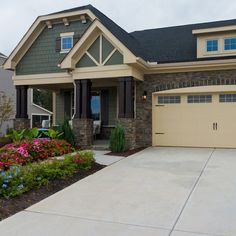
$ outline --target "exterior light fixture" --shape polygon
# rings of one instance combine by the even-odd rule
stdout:
[[[147,91],[144,91],[142,95],[142,100],[145,101],[147,100]]]

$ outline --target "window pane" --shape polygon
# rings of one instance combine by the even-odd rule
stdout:
[[[236,48],[236,38],[227,38],[229,39],[225,39],[224,42],[224,49],[227,50],[235,50]]]
[[[208,52],[217,51],[218,51],[218,40],[207,40],[206,47]]]
[[[72,47],[72,37],[63,37],[62,40],[62,49],[71,49]]]
[[[172,104],[181,103],[181,99],[180,96],[158,96],[158,104]]]
[[[189,95],[188,98],[188,103],[211,103],[212,101],[212,95]]]
[[[100,105],[101,107],[100,103],[101,105],[100,99],[100,95],[92,95],[91,101],[91,105],[92,119],[95,120],[100,120]]]
[[[219,101],[220,103],[231,102],[236,102],[236,94],[220,94],[219,97]]]

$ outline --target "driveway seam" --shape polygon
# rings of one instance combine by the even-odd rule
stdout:
[[[205,236],[203,235],[208,236],[228,236],[230,235],[216,234],[207,233],[197,232],[192,231],[178,230],[174,230],[174,232],[181,232],[193,234],[197,234],[200,235],[198,234]]]
[[[190,192],[181,209],[181,210],[174,223],[169,234],[169,236],[171,236],[182,214],[185,209],[185,207],[186,207],[189,200],[192,195],[204,172],[206,168],[216,149],[214,148],[210,155],[209,156],[202,169],[199,175]]]
[[[24,210],[24,212],[33,213],[43,215],[59,216],[62,217],[70,218],[83,220],[95,222],[101,222],[105,223],[114,224],[124,225],[138,227],[142,228],[146,228],[162,230],[170,231],[170,229],[162,227],[148,226],[136,224],[129,223],[125,223],[113,221],[104,220],[88,218],[79,216],[72,216],[64,214],[53,213],[45,212],[34,211],[28,210]]]

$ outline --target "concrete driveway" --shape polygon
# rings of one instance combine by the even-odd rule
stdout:
[[[74,235],[93,236],[182,236],[200,236],[204,235],[227,236],[236,235],[236,150],[193,149],[189,148],[149,148],[140,153],[120,161],[87,178],[82,180],[18,214],[5,220],[0,223],[0,235],[15,236],[54,236],[70,236]]]

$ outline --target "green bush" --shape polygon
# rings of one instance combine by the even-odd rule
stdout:
[[[11,166],[9,170],[0,172],[0,197],[8,198],[17,196],[22,194],[30,190],[41,186],[46,185],[51,181],[57,179],[64,179],[72,176],[80,170],[89,170],[94,162],[95,161],[93,157],[94,156],[93,152],[89,151],[81,151],[72,156],[73,155],[68,155],[62,160],[54,159],[36,163],[29,164],[25,166]]]
[[[60,137],[60,139],[66,140],[68,142],[73,146],[75,146],[76,141],[75,140],[75,136],[74,132],[71,127],[69,123],[69,119],[66,118],[63,123],[63,124],[60,125],[58,129],[62,134]]]
[[[22,141],[25,137],[26,129],[20,130],[19,131],[14,129],[10,129],[12,130],[9,130],[9,132],[6,136],[6,137],[11,139],[11,141],[12,139],[14,143],[17,142]]]
[[[48,131],[43,132],[46,136],[52,139],[59,139],[63,134],[63,133],[57,130],[52,129],[48,129]]]
[[[110,138],[110,148],[112,152],[117,152],[117,153],[125,151],[126,148],[125,143],[125,131],[123,126],[119,124],[112,130]]]
[[[38,128],[34,127],[36,128],[28,129],[25,130],[23,138],[28,140],[32,140],[37,137],[38,137],[39,133],[39,132]]]

